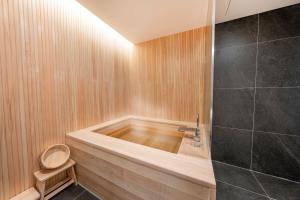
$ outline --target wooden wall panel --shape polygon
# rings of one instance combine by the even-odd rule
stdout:
[[[133,56],[130,48],[123,40],[107,34],[103,26],[96,25],[97,19],[85,10],[75,5],[74,0],[0,0],[0,151],[0,200],[6,200],[32,186],[34,182],[32,173],[39,168],[38,157],[47,146],[65,141],[65,133],[125,115],[131,114],[175,120],[194,121],[196,112],[201,112],[201,123],[209,123],[210,96],[206,96],[210,91],[210,62],[208,58],[211,51],[210,41],[211,33],[211,27],[206,27],[162,38],[136,45]]]
[[[133,60],[130,72],[132,104],[131,104],[133,113],[136,115],[169,119],[173,120],[194,121],[197,113],[200,113],[200,122],[208,125],[210,120],[209,114],[210,106],[210,82],[211,46],[209,46],[211,37],[210,27],[204,27],[198,29],[176,34],[146,42],[136,45],[134,49]],[[206,98],[207,93],[209,96]]]
[[[51,144],[64,142],[66,132],[93,125],[97,123],[128,114],[129,104],[129,93],[127,87],[129,80],[130,48],[95,25],[95,18],[83,9],[75,6],[73,1],[50,0],[0,0],[0,134],[0,200],[6,200],[32,186],[34,182],[32,173],[39,168],[38,157],[45,148]]]

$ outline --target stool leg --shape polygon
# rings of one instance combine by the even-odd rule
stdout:
[[[74,166],[72,166],[69,170],[68,168],[68,173],[69,177],[71,177],[74,181],[75,185],[77,185],[78,184],[75,171]]]
[[[37,181],[36,186],[38,190],[40,193],[40,200],[44,200],[45,192],[45,182],[43,182]]]

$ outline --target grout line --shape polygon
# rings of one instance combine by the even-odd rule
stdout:
[[[252,169],[253,159],[253,143],[254,133],[255,125],[255,121],[256,101],[256,84],[257,80],[258,62],[259,44],[258,45],[259,35],[260,17],[258,13],[258,23],[257,38],[257,42],[256,62],[255,70],[254,87],[253,101],[253,105],[252,128],[251,146],[250,163],[250,169]]]
[[[82,188],[86,189],[84,190],[90,193],[100,200],[102,200],[102,198],[101,198],[93,192],[79,182],[78,181],[78,186],[79,184]]]
[[[257,43],[261,44],[274,42],[284,40],[291,39],[295,39],[300,37],[300,36],[293,36],[291,37],[280,38],[276,39],[270,40],[259,42]]]
[[[230,164],[215,160],[211,160],[214,162],[218,163],[232,167],[241,169],[256,173],[258,173],[263,175],[272,177],[276,179],[279,179],[285,181],[296,183],[296,184],[300,184],[300,182],[295,181],[281,177],[276,176],[264,173],[250,169],[245,168],[238,166]]]
[[[223,181],[217,180],[217,182],[221,182],[221,183],[229,185],[233,187],[238,188],[251,193],[261,196],[269,198],[268,196],[257,193],[244,188],[231,184]]]
[[[80,196],[86,192],[85,188],[84,190],[75,197],[72,199],[75,200],[80,197]]]
[[[291,182],[296,184],[300,184],[300,182],[295,181],[281,177],[276,176],[268,174],[267,174],[253,170],[249,170],[255,173],[261,174],[267,176],[269,176],[273,178],[282,180],[283,181]]]
[[[249,132],[253,130],[248,129],[244,129],[229,127],[221,126],[217,125],[213,125],[213,127],[222,128],[223,128],[227,129],[225,128],[230,129],[244,131],[248,131]]]
[[[259,89],[296,89],[300,88],[300,86],[291,86],[275,87],[270,87],[256,86],[254,87],[247,87],[233,88],[229,88],[215,87],[214,90],[234,90],[249,89],[256,89],[254,88]]]
[[[275,135],[279,135],[293,137],[300,138],[300,135],[289,134],[283,133],[274,132],[266,131],[254,130],[254,132],[260,132],[257,134],[261,133],[265,133]],[[213,125],[213,127],[219,128],[230,129],[234,130],[247,131],[251,131],[253,130],[247,129],[243,129],[239,128],[229,127],[217,125]],[[257,135],[256,133],[255,135]]]
[[[269,134],[278,135],[287,136],[300,138],[300,135],[289,134],[283,133],[272,132],[264,131],[260,131],[256,130],[255,132],[265,133]]]
[[[295,89],[300,88],[300,86],[290,86],[276,87],[259,87],[261,86],[255,88],[262,89]]]
[[[253,171],[251,171],[251,173],[254,178],[258,184],[264,192],[266,195],[266,196],[270,197],[270,196],[266,191],[263,186],[260,182],[255,175]]]
[[[228,48],[236,48],[250,46],[258,43],[259,45],[262,44],[274,42],[284,40],[291,39],[295,39],[300,37],[300,36],[293,36],[295,37],[290,37],[282,38],[271,40],[260,42],[257,40],[257,42],[251,42],[246,44],[232,45],[219,48],[215,49],[215,52],[218,51]]]
[[[247,87],[233,88],[225,88],[217,87],[213,89],[216,90],[236,90],[249,89],[253,89],[256,87]]]
[[[219,48],[215,49],[215,52],[220,51],[227,48],[237,48],[251,46],[256,44],[258,42],[251,42],[249,43],[236,45],[232,45]]]

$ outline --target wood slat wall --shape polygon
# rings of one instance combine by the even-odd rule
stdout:
[[[132,104],[132,110],[135,115],[162,118],[173,120],[194,121],[197,113],[200,113],[200,122],[208,125],[210,120],[209,112],[211,104],[210,97],[210,83],[211,79],[210,75],[211,53],[211,27],[209,26],[149,41],[136,45],[134,49],[133,62],[130,73]]]
[[[175,120],[194,121],[196,112],[201,112],[201,123],[209,123],[210,96],[206,95],[210,92],[210,75],[211,27],[202,28],[154,40],[137,45],[133,55],[130,47],[124,44],[124,41],[105,33],[102,27],[98,26],[96,18],[84,10],[74,6],[74,0],[0,0],[0,151],[0,200],[6,200],[34,185],[33,172],[39,168],[38,158],[43,150],[48,146],[55,143],[63,143],[65,139],[65,133],[125,115],[131,114]]]
[[[91,14],[78,7],[74,7],[72,1],[52,0],[0,0],[0,134],[0,200],[6,200],[32,186],[34,182],[32,173],[39,168],[38,157],[45,148],[51,144],[64,142],[66,132],[81,128],[124,115],[128,114],[129,94],[127,88],[130,60],[130,49],[126,45],[120,44],[119,40],[110,36],[98,27]]]

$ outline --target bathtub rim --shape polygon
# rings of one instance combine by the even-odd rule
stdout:
[[[94,130],[104,128],[123,121],[132,119],[177,125],[186,125],[190,126],[194,124],[190,122],[175,121],[133,116],[126,116],[120,118],[75,131],[66,134],[67,145],[69,140],[73,140],[80,143],[90,145],[94,148],[101,150],[126,159],[133,162],[164,172],[195,183],[203,185],[210,188],[216,188],[216,183],[211,160],[209,157],[208,159],[192,157],[180,154],[176,154],[134,143],[103,135],[93,132]]]

